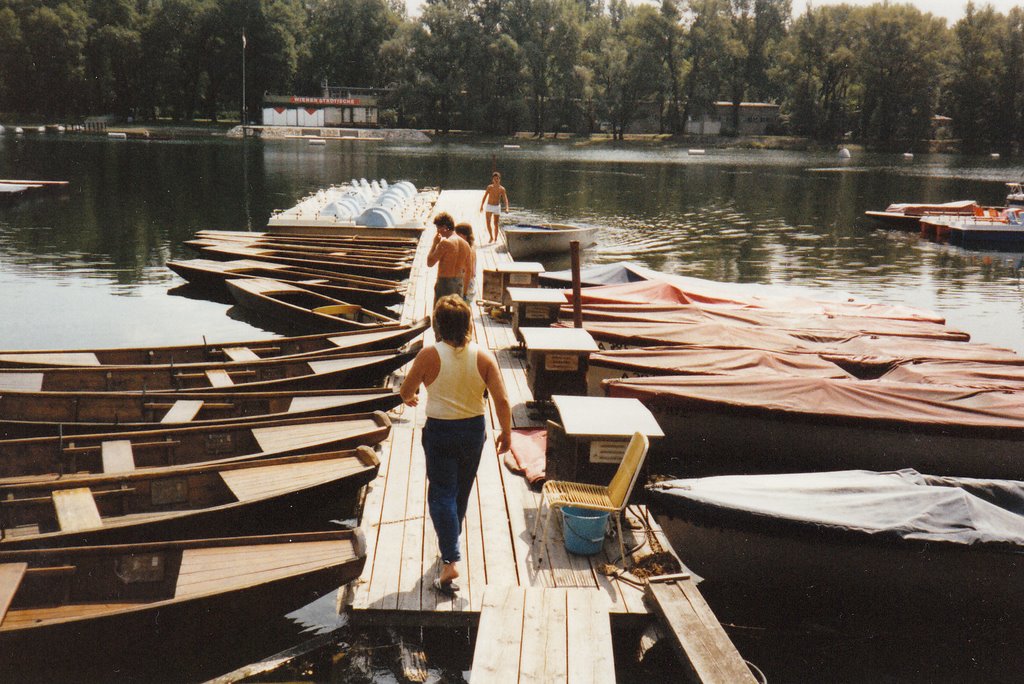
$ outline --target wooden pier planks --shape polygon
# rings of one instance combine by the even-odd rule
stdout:
[[[672,643],[683,663],[689,665],[696,680],[705,684],[753,684],[756,680],[691,579],[681,579],[669,582],[648,584],[645,597],[671,634]]]
[[[533,682],[578,684],[615,681],[611,627],[603,595],[585,590],[500,587],[491,586],[485,591],[473,659],[472,682],[506,682],[524,684]]]

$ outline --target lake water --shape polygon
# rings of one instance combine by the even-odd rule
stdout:
[[[509,150],[498,144],[440,144],[403,146],[341,141],[315,148],[300,140],[120,141],[69,135],[0,136],[0,178],[70,180],[66,194],[42,194],[0,211],[0,349],[187,343],[272,336],[227,304],[192,298],[176,290],[183,282],[163,265],[170,259],[195,257],[182,243],[200,229],[261,230],[273,210],[286,209],[313,191],[357,177],[409,180],[419,187],[483,188],[496,164],[509,193],[515,221],[574,222],[600,226],[597,246],[584,252],[584,265],[632,260],[663,271],[724,281],[794,285],[829,296],[845,293],[872,300],[935,310],[978,340],[1024,351],[1024,308],[1017,254],[970,252],[871,227],[862,214],[898,201],[939,202],[971,198],[985,204],[1003,204],[1006,181],[1021,179],[1024,168],[1012,161],[973,157],[856,154],[848,161],[835,154],[713,150],[699,157],[674,149],[533,143]],[[846,638],[835,643],[780,631],[781,643],[747,638],[741,630],[732,634],[768,661],[769,681],[868,681],[899,668],[884,659],[874,670],[864,662],[883,645]],[[984,679],[1000,678],[998,648],[968,653],[957,659],[988,658]],[[941,680],[950,669],[910,668],[901,679]],[[799,659],[772,657],[792,646]]]

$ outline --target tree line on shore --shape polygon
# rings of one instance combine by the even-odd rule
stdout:
[[[622,0],[426,0],[418,16],[407,16],[403,0],[0,0],[0,112],[61,118],[108,112],[143,120],[162,116],[184,121],[240,112],[244,78],[245,110],[258,117],[264,93],[320,96],[324,85],[385,88],[380,117],[385,125],[494,133],[567,131],[585,134],[603,128],[620,137],[638,118],[654,116],[661,133],[684,133],[686,121],[714,111],[714,101],[766,101],[780,104],[783,115],[775,132],[807,136],[825,142],[852,140],[882,147],[904,147],[931,137],[935,114],[951,117],[952,133],[968,151],[1019,147],[1024,140],[1024,10],[1017,6],[1004,15],[988,5],[967,4],[965,16],[953,24],[907,4],[811,6],[794,18],[791,0],[661,0],[660,4],[637,4]]]

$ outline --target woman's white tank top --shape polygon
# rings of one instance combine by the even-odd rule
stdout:
[[[460,348],[456,348],[445,342],[440,342],[435,346],[440,358],[440,369],[437,377],[427,387],[426,417],[431,418],[449,420],[457,420],[479,416],[485,413],[484,391],[486,386],[477,366],[477,354],[478,346],[473,341]]]

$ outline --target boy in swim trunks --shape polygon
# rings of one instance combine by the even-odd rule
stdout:
[[[501,184],[501,175],[496,170],[492,175],[492,182],[485,190],[481,203],[480,210],[486,212],[485,218],[491,244],[498,239],[499,227],[499,221],[502,199],[505,204],[505,212],[509,212],[509,202],[506,190]]]

